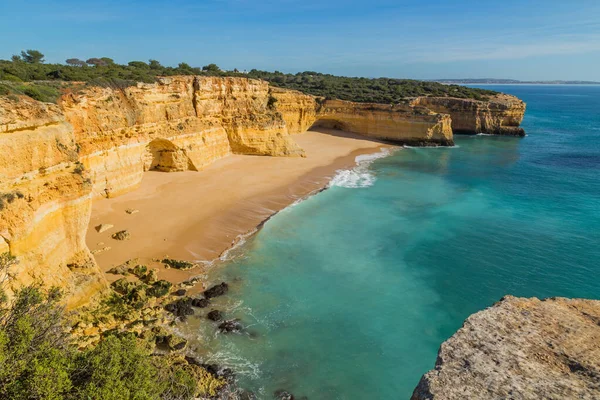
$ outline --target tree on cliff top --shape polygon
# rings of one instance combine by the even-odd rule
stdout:
[[[44,61],[44,54],[36,50],[28,49],[30,50],[22,51],[21,54],[21,58],[26,62],[32,64],[36,64],[43,63]]]
[[[84,66],[88,64],[84,61],[77,58],[70,58],[65,61],[68,65],[77,66]]]
[[[105,61],[99,58],[90,58],[85,62],[88,64],[96,66],[105,66],[109,64]]]
[[[397,104],[407,98],[423,96],[471,98],[479,100],[483,100],[497,92],[455,85],[446,85],[435,82],[385,78],[356,78],[336,76],[309,71],[293,74],[287,74],[279,71],[271,72],[253,69],[247,74],[243,74],[238,71],[224,71],[213,63],[197,68],[183,62],[176,67],[163,66],[156,60],[151,60],[147,63],[139,61],[133,61],[124,65],[118,64],[108,57],[87,59],[87,63],[95,68],[81,68],[79,64],[72,64],[70,59],[67,65],[41,63],[44,55],[34,50],[29,50],[22,56],[16,56],[11,60],[0,60],[0,84],[11,88],[16,93],[24,93],[24,88],[17,88],[21,82],[48,81],[87,82],[92,86],[111,84],[117,80],[127,85],[133,85],[137,82],[155,83],[158,76],[186,75],[247,77],[269,81],[272,85],[297,90],[312,95],[351,101],[387,104]],[[28,86],[37,86],[38,91],[46,90],[39,85],[49,86],[49,82],[37,83]],[[56,87],[64,88],[62,83]],[[3,88],[2,93],[10,89]]]
[[[202,70],[206,72],[221,72],[221,69],[216,64],[212,63],[202,67]]]

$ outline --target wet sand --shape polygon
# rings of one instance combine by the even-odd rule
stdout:
[[[168,257],[193,261],[208,262],[216,259],[235,244],[239,237],[252,231],[271,215],[326,185],[339,169],[354,167],[356,155],[378,152],[385,144],[354,134],[338,131],[320,129],[293,136],[294,140],[306,151],[306,158],[271,157],[232,155],[218,161],[199,172],[190,171],[173,173],[147,171],[139,188],[124,195],[111,199],[99,199],[94,202],[91,220],[86,239],[91,251],[111,247],[94,255],[103,272],[134,257],[153,268],[161,265],[150,260]],[[177,283],[202,273],[203,267],[185,271],[160,268],[159,277]],[[131,235],[130,240],[120,241],[111,238],[112,233],[127,229]],[[115,225],[112,229],[99,234],[94,228],[101,223]],[[133,214],[125,213],[126,208],[140,211]],[[119,276],[109,274],[107,278],[112,281]]]

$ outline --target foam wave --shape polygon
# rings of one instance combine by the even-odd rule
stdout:
[[[360,155],[355,158],[356,165],[353,169],[347,170],[338,170],[336,174],[329,183],[329,187],[338,186],[336,187],[355,188],[364,188],[372,186],[376,180],[376,176],[371,172],[369,167],[375,160],[389,156],[393,151],[387,147],[377,153]]]
[[[460,148],[460,146],[455,144],[456,145],[450,146],[415,146],[403,145],[403,148],[408,149],[421,149],[425,150],[434,149],[447,149]]]

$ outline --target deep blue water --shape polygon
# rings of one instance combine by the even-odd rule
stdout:
[[[467,316],[494,303],[506,294],[543,297],[556,296],[600,298],[600,86],[500,86],[491,88],[516,95],[529,104],[523,126],[529,136],[521,139],[486,136],[457,137],[455,149],[403,149],[342,176],[336,186],[276,215],[240,250],[237,258],[212,272],[211,280],[231,282],[231,293],[216,304],[232,317],[240,317],[253,335],[219,335],[212,324],[191,321],[189,328],[199,332],[205,358],[237,369],[241,384],[267,400],[277,388],[311,399],[408,399],[422,374],[433,367],[439,345],[459,328]]]

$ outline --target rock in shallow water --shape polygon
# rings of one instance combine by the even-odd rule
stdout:
[[[461,329],[441,346],[435,368],[423,376],[413,394],[411,400],[498,399],[600,399],[600,301],[575,299],[555,298],[541,300],[534,298],[529,299],[507,296],[495,305],[468,318]]]
[[[223,314],[218,310],[211,310],[207,315],[207,317],[208,319],[216,322],[217,321],[221,321],[223,318]]]
[[[276,390],[274,394],[274,398],[278,400],[294,400],[294,396],[290,393],[288,391],[282,390]]]
[[[195,307],[200,308],[204,308],[208,307],[210,303],[209,300],[208,300],[204,298],[193,298],[192,301],[192,306]]]
[[[241,323],[236,319],[231,319],[233,320],[228,320],[223,322],[219,324],[218,329],[223,333],[236,333],[241,331],[243,327]]]
[[[223,283],[214,286],[206,290],[204,293],[205,298],[209,299],[212,298],[226,294],[228,291],[228,284],[224,282],[221,282]]]

